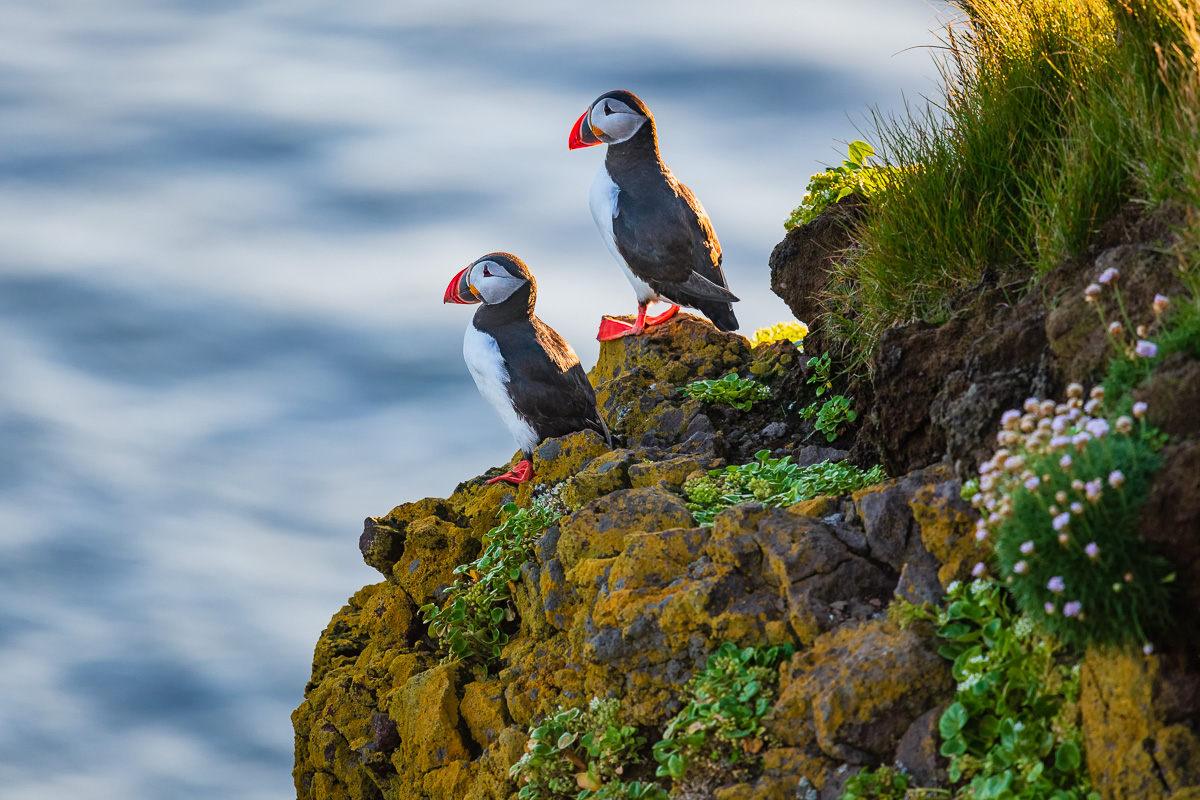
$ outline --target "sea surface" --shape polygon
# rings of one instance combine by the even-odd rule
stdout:
[[[634,295],[593,228],[586,197],[604,148],[568,152],[568,129],[596,96],[615,87],[637,91],[658,118],[664,158],[705,204],[725,249],[725,267],[745,333],[791,317],[769,288],[767,258],[811,174],[842,159],[846,143],[869,132],[868,110],[899,111],[934,91],[932,50],[942,8],[917,0],[667,0],[588,3],[458,0],[0,0],[0,797],[53,799],[291,798],[292,710],[300,703],[318,633],[351,593],[381,577],[362,563],[356,546],[362,519],[427,495],[446,496],[458,482],[508,460],[515,446],[474,390],[460,353],[471,308],[440,303],[450,276],[479,256],[498,249],[521,255],[539,279],[539,315],[572,342],[586,367],[595,362],[598,317],[635,311]]]

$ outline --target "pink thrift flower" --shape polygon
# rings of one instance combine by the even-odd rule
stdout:
[[[1059,462],[1060,467],[1066,469],[1070,467],[1072,463],[1072,458],[1068,453],[1062,456]]]
[[[1034,550],[1034,543],[1031,541],[1026,541],[1020,545],[1020,552],[1025,555],[1031,554]]]
[[[1065,591],[1065,584],[1063,580],[1060,576],[1054,576],[1047,582],[1047,589],[1057,594]]]
[[[1070,601],[1064,604],[1063,611],[1064,616],[1071,617],[1079,615],[1082,610],[1082,604],[1078,601]]]
[[[1084,549],[1085,553],[1091,558],[1096,558],[1099,554],[1099,548],[1096,542],[1090,542]]]
[[[1170,304],[1169,298],[1161,294],[1156,294],[1152,304],[1153,309],[1156,314],[1160,314],[1168,308]]]
[[[1123,435],[1127,435],[1131,433],[1133,429],[1133,420],[1128,416],[1122,416],[1117,419],[1115,426],[1116,430]]]
[[[1143,648],[1143,653],[1148,656],[1154,652],[1154,648],[1152,644],[1146,643]]]
[[[1100,285],[1093,283],[1086,288],[1084,292],[1084,298],[1087,303],[1095,303],[1103,288]]]
[[[984,572],[986,568],[984,562],[977,562],[977,564],[973,567],[972,571],[972,575],[977,578],[981,576]]]
[[[1070,504],[1070,510],[1072,514],[1079,515],[1083,513],[1083,506],[1081,502],[1075,501]]]
[[[1040,483],[1040,479],[1036,476],[1030,476],[1024,483],[1025,488],[1032,491],[1037,488]]]
[[[1053,602],[1045,602],[1044,607],[1045,613],[1050,616],[1054,615],[1056,612],[1056,608]]]
[[[1064,512],[1054,517],[1052,524],[1054,531],[1060,531],[1070,523],[1071,514],[1068,512]]]
[[[1093,419],[1088,422],[1085,427],[1087,431],[1097,438],[1102,438],[1109,433],[1110,429],[1109,423],[1103,419]]]
[[[1098,276],[1097,281],[1102,284],[1108,284],[1118,278],[1120,274],[1118,269],[1110,267],[1106,269]]]
[[[1108,477],[1108,482],[1111,487],[1116,488],[1120,488],[1125,481],[1125,477],[1120,470],[1113,470]]]
[[[1132,412],[1134,416],[1140,419],[1145,415],[1148,409],[1148,405],[1145,402],[1139,401],[1132,406]]]
[[[1016,562],[1013,566],[1013,572],[1019,574],[1024,574],[1028,569],[1028,563],[1023,560]]]
[[[1101,479],[1096,479],[1085,484],[1085,495],[1088,500],[1095,501],[1101,497],[1103,483]]]
[[[1145,358],[1154,358],[1157,352],[1157,345],[1152,342],[1143,339],[1138,341],[1135,350],[1138,355]]]
[[[1109,334],[1114,337],[1119,336],[1124,332],[1123,325],[1119,322],[1115,321],[1109,324],[1108,330]]]

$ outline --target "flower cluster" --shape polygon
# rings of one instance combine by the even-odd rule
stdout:
[[[803,322],[781,322],[769,327],[757,329],[750,339],[751,347],[755,347],[772,342],[782,340],[790,341],[803,351],[802,343],[809,331],[808,326]]]
[[[1111,267],[1102,271],[1084,291],[1084,300],[1096,308],[1101,324],[1105,328],[1116,355],[1114,367],[1119,374],[1118,384],[1132,386],[1147,375],[1151,366],[1160,353],[1160,347],[1151,337],[1157,337],[1167,332],[1164,316],[1172,306],[1171,299],[1161,294],[1156,294],[1151,303],[1153,321],[1146,324],[1135,324],[1127,311],[1119,285],[1120,273],[1118,269]],[[1112,321],[1107,320],[1103,298],[1107,292],[1113,296],[1119,319]]]
[[[1099,386],[1086,395],[1083,385],[1071,384],[1065,404],[1030,397],[1021,409],[1003,413],[995,454],[979,467],[978,491],[971,500],[982,515],[976,530],[977,541],[994,551],[996,566],[1026,614],[1073,645],[1141,641],[1160,627],[1167,614],[1167,562],[1148,551],[1136,535],[1137,511],[1144,502],[1151,473],[1158,467],[1157,437],[1145,422],[1146,404],[1136,404],[1131,415],[1111,421],[1101,416],[1105,391]]]

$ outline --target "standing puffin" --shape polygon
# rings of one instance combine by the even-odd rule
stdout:
[[[597,338],[602,341],[643,333],[645,327],[666,321],[683,305],[698,309],[724,332],[739,328],[731,304],[739,299],[729,291],[721,266],[721,248],[706,212],[690,190],[676,179],[660,157],[654,118],[642,101],[629,91],[617,90],[601,95],[576,122],[569,136],[569,150],[608,143],[606,157],[591,186],[590,209],[603,239],[632,284],[638,299],[638,316],[633,325],[604,316]],[[663,300],[673,305],[660,315],[646,318],[646,308],[652,302]]]
[[[481,304],[466,330],[463,349],[465,361],[482,396],[493,406],[522,450],[523,460],[508,472],[486,482],[491,483],[502,480],[518,485],[533,478],[532,458],[534,449],[545,439],[588,429],[600,433],[611,448],[611,436],[597,408],[594,391],[571,345],[534,315],[537,283],[525,264],[514,255],[498,252],[484,256],[455,275],[445,291],[444,303]]]

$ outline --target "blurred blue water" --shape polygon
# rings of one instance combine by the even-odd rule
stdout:
[[[509,249],[524,258],[539,278],[539,313],[593,363],[598,315],[633,310],[633,295],[592,228],[585,195],[601,152],[566,152],[567,129],[598,93],[620,86],[638,91],[658,116],[666,160],[703,200],[720,235],[745,331],[784,319],[787,309],[769,293],[766,259],[808,175],[837,158],[869,105],[893,108],[930,87],[928,53],[898,51],[930,42],[935,13],[919,0],[857,0],[838,5],[782,0],[641,4],[628,0],[575,10],[553,3],[222,2],[5,0],[0,3],[0,785],[4,798],[280,798],[292,796],[290,711],[299,703],[317,634],[350,593],[379,576],[362,564],[356,546],[361,518],[428,494],[446,495],[457,482],[507,459],[515,447],[479,399],[461,361],[461,336],[471,310],[439,303],[446,281],[465,264],[490,250]],[[855,31],[852,57],[837,30]]]

